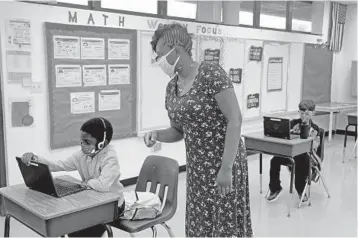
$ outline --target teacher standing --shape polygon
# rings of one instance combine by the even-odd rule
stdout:
[[[231,236],[244,237],[249,237],[253,235],[251,221],[249,194],[248,171],[245,148],[241,138],[242,117],[238,103],[232,83],[224,70],[216,63],[204,62],[200,63],[194,62],[191,56],[192,44],[192,38],[186,28],[176,23],[159,26],[153,35],[151,43],[153,51],[157,54],[156,63],[171,79],[166,88],[165,105],[172,126],[167,129],[147,133],[144,139],[147,146],[151,147],[158,141],[165,143],[172,143],[185,139],[187,162],[186,160],[187,179],[185,229],[186,237],[227,237]]]

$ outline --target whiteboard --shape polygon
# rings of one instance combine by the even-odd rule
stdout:
[[[166,128],[170,126],[170,122],[165,106],[165,99],[166,87],[170,80],[170,79],[158,66],[154,66],[151,64],[153,56],[152,49],[150,43],[153,32],[145,31],[138,32],[139,47],[138,54],[138,90],[137,121],[139,122],[137,128],[138,134],[142,134],[148,131]],[[192,51],[194,59],[198,57],[197,54],[198,45],[197,38],[193,37],[193,49]]]
[[[288,71],[289,49],[289,45],[287,44],[269,43],[265,43],[263,53],[263,69],[262,73],[261,94],[261,103],[262,101],[261,109],[261,113],[265,114],[277,112],[286,111],[287,107],[287,79]],[[268,91],[268,80],[269,60],[273,58],[282,58],[282,81],[281,90],[273,91]]]
[[[243,72],[244,90],[244,102],[243,113],[245,119],[250,118],[258,117],[260,114],[260,110],[262,102],[261,91],[261,79],[262,61],[250,61],[249,57],[250,53],[250,47],[252,46],[263,47],[263,41],[255,40],[246,40],[245,51],[245,67]],[[249,95],[256,94],[259,93],[259,107],[247,109],[247,96]]]
[[[243,69],[245,68],[244,64],[245,54],[245,42],[241,40],[241,41],[237,39],[224,39],[223,44],[221,58],[222,66],[226,73],[229,73],[230,68],[239,68]],[[233,84],[237,99],[238,99],[239,105],[242,112],[243,112],[244,98],[243,88],[244,81],[242,80],[240,84],[234,83]]]
[[[168,127],[170,124],[165,106],[165,97],[166,87],[170,79],[159,67],[152,66],[151,62],[153,54],[150,43],[153,32],[139,32],[138,67],[138,76],[138,110],[138,134],[148,131]]]

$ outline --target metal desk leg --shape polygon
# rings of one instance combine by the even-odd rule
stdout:
[[[259,169],[260,177],[260,194],[262,194],[262,153],[260,153]]]
[[[333,111],[330,112],[329,121],[329,133],[328,142],[330,143],[332,139],[332,133],[333,127],[332,129],[333,125]]]
[[[295,170],[295,165],[293,162],[292,168],[290,182],[290,187],[289,191],[291,196],[290,200],[288,204],[288,217],[290,217],[290,211],[293,204],[293,198],[294,200],[293,191],[293,185]]]
[[[349,158],[349,162],[353,157],[357,157],[355,155],[356,151],[355,153],[357,147],[357,143],[358,141],[356,141],[353,149],[351,154]]]
[[[107,232],[107,234],[109,238],[113,238],[113,233],[112,228],[108,225],[104,225]]]
[[[9,237],[10,229],[10,219],[11,217],[8,213],[5,218],[5,224],[4,233],[4,237]]]
[[[348,124],[345,129],[344,144],[343,150],[342,163],[344,163],[346,151],[347,136],[348,129],[350,125]]]

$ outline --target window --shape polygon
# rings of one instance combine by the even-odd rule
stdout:
[[[312,28],[312,3],[310,2],[305,2],[294,1],[292,4],[293,15],[292,18],[292,30],[306,32],[311,32]]]
[[[102,8],[111,9],[122,10],[136,12],[144,13],[157,14],[157,6],[158,0],[101,0],[101,6]]]
[[[196,19],[197,4],[196,1],[170,0],[168,0],[167,3],[167,14],[168,16],[179,17],[185,18]]]
[[[284,1],[281,2],[277,1],[262,1],[261,3],[260,20],[260,27],[274,28],[277,29],[286,29],[286,19],[287,3]]]
[[[58,3],[63,3],[72,4],[79,5],[83,5],[87,6],[88,4],[88,0],[57,0]]]
[[[243,1],[240,3],[239,18],[239,24],[242,25],[246,25],[253,26],[253,16],[254,2],[252,1]]]

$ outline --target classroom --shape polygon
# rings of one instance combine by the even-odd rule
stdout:
[[[181,237],[207,233],[190,233],[190,221],[200,224],[198,230],[207,229],[194,214],[188,205],[189,191],[195,190],[190,184],[195,183],[195,177],[188,177],[195,166],[190,153],[191,131],[181,131],[181,139],[174,143],[160,143],[159,131],[173,127],[172,102],[184,98],[172,96],[167,103],[168,86],[173,82],[157,63],[177,51],[168,51],[160,55],[157,42],[153,52],[153,35],[158,29],[174,23],[179,30],[190,34],[191,59],[199,64],[219,65],[227,75],[230,90],[238,101],[221,100],[240,107],[240,124],[233,127],[237,133],[226,133],[227,137],[237,135],[240,156],[247,157],[247,168],[238,172],[240,178],[248,177],[247,183],[238,179],[241,190],[246,185],[250,202],[252,234],[241,235],[241,230],[234,236],[280,237],[357,237],[357,5],[357,1],[262,1],[140,0],[6,0],[0,3],[0,235],[13,237],[62,236],[83,228],[113,222],[113,206],[117,207],[118,198],[114,195],[87,190],[63,198],[54,198],[46,194],[36,197],[36,191],[25,186],[20,164],[16,159],[28,152],[55,161],[67,158],[78,152],[83,141],[79,137],[83,123],[92,118],[100,118],[105,130],[103,142],[108,134],[107,119],[113,127],[110,144],[115,149],[120,171],[119,179],[124,192],[134,191],[140,180],[139,174],[150,156],[171,159],[173,166],[178,165],[173,212],[170,218],[146,229],[133,232],[114,226],[105,225],[107,237],[128,237],[132,233],[143,237],[175,235]],[[311,179],[317,165],[308,158],[309,172],[304,181],[304,194],[298,194],[295,189],[300,175],[291,171],[300,165],[281,166],[281,197],[274,201],[267,201],[272,194],[272,155],[291,159],[302,154],[320,157],[317,181]],[[310,136],[302,137],[302,126],[297,139],[282,139],[267,135],[278,133],[276,126],[287,122],[288,137],[292,120],[304,115],[310,116],[310,123],[317,125],[318,149],[314,148],[315,139]],[[62,171],[51,173],[55,176],[70,176],[79,181],[84,178],[78,171]],[[299,108],[301,101],[314,103],[314,110]],[[147,146],[155,135],[157,142]],[[197,92],[189,87],[187,95]],[[195,112],[186,110],[190,119]],[[91,197],[81,204],[78,199],[85,199]],[[99,216],[89,219],[91,213]],[[173,73],[179,80],[178,70]],[[42,204],[56,208],[51,209]]]

